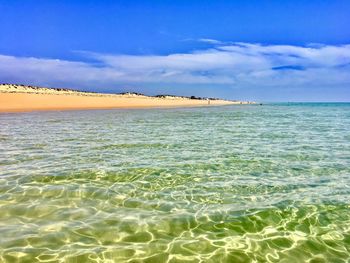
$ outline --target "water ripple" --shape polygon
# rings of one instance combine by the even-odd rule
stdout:
[[[119,110],[33,113],[0,115],[0,261],[5,262],[348,262],[350,255],[350,142],[349,137],[350,125],[349,104],[279,104],[281,105],[220,107],[187,109]]]

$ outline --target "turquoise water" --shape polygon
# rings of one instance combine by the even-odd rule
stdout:
[[[271,104],[262,106],[231,106],[199,108],[132,110],[75,111],[7,114],[0,114],[0,262],[350,262],[350,104]]]

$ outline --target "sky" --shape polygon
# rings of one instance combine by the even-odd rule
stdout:
[[[160,94],[189,95],[258,101],[350,101],[350,1],[292,0],[277,1],[252,0],[248,1],[196,0],[103,1],[75,0],[68,1],[38,0],[34,1],[0,0],[0,82],[56,87],[102,92],[119,92],[132,91],[153,95]]]

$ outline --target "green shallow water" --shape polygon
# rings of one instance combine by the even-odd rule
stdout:
[[[231,106],[204,108],[51,112],[0,115],[0,262],[350,262],[350,104],[272,104],[261,106]]]

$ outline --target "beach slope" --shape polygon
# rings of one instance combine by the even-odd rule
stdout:
[[[53,110],[72,110],[95,109],[131,108],[167,107],[205,106],[218,105],[241,104],[246,104],[250,102],[231,101],[215,99],[192,99],[187,97],[167,96],[153,97],[130,93],[120,94],[107,94],[83,92],[65,89],[54,89],[20,85],[4,84],[0,84],[0,112],[42,111]]]

